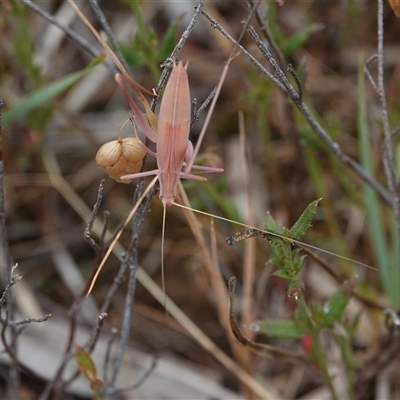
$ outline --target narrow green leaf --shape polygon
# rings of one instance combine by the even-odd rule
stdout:
[[[71,74],[56,81],[51,83],[50,84],[31,93],[22,99],[21,102],[12,108],[5,111],[3,117],[3,125],[6,126],[15,120],[23,118],[29,112],[47,104],[55,97],[67,90],[84,76],[97,65],[104,60],[104,56],[100,55],[93,60],[89,65],[82,70]]]
[[[346,327],[348,334],[349,337],[353,337],[356,333],[356,330],[359,324],[359,322],[361,315],[361,311],[355,315]]]
[[[28,11],[26,7],[20,2],[13,2],[13,8],[14,14],[17,18],[18,22],[15,26],[14,36],[12,41],[14,54],[16,59],[25,72],[26,71],[33,82],[37,82],[42,78],[38,67],[34,63],[34,51],[33,38],[30,32],[29,24]]]
[[[351,297],[355,284],[355,280],[350,280],[338,289],[329,299],[324,305],[322,309],[324,315],[323,320],[323,326],[328,327],[340,319]]]
[[[306,257],[306,255],[301,256],[299,257],[298,258],[296,254],[295,255],[293,258],[293,268],[295,272],[296,275],[299,274],[303,266],[304,261]]]
[[[278,225],[275,221],[270,213],[269,214],[268,212],[267,217],[265,224],[265,229],[268,230],[276,232],[280,232],[280,229]]]
[[[95,382],[97,379],[96,377],[97,373],[95,365],[92,360],[89,354],[82,349],[81,347],[77,346],[75,349],[75,358],[78,364],[80,370],[83,376],[91,382]]]
[[[297,50],[302,47],[312,34],[320,30],[324,29],[324,25],[319,23],[315,23],[304,27],[293,34],[286,40],[282,47],[282,51],[285,56],[290,56]]]
[[[400,305],[400,293],[399,289],[400,281],[400,272],[399,265],[390,260],[388,256],[389,252],[385,236],[384,224],[377,194],[368,185],[364,184],[367,212],[367,216],[369,224],[369,230],[373,252],[383,288],[385,293],[396,308]],[[361,159],[361,163],[366,172],[371,176],[373,175],[372,166],[374,163],[372,160],[369,135],[369,125],[367,112],[364,70],[365,61],[363,56],[359,54],[358,67],[358,107],[357,120]],[[394,217],[391,221],[396,224]]]
[[[292,227],[289,232],[290,232],[290,237],[294,239],[298,239],[302,237],[311,225],[313,217],[315,213],[319,202],[320,202],[321,198],[310,203],[300,217]]]
[[[272,274],[272,276],[276,276],[283,279],[290,279],[293,277],[285,271],[286,270],[280,269],[276,271]],[[270,261],[273,265],[277,265],[274,262]]]
[[[311,318],[315,326],[315,330],[317,331],[320,330],[324,323],[324,319],[325,317],[323,309],[318,305],[314,303],[312,303],[310,308],[311,308],[312,317]]]
[[[364,299],[368,302],[380,304],[385,304],[385,306],[389,305],[383,302],[382,295],[378,290],[366,282],[361,280],[356,281],[356,285],[355,289],[358,295],[359,296],[363,299]]]
[[[301,338],[304,334],[294,320],[268,320],[266,321],[258,321],[254,322],[254,326],[258,328],[258,333],[265,335],[269,337],[273,337],[283,339],[297,339]]]
[[[123,56],[129,65],[136,66],[140,66],[144,65],[144,61],[142,56],[141,55],[141,54],[131,47],[120,42],[119,41],[118,46]]]
[[[171,53],[174,47],[176,42],[178,29],[183,16],[181,16],[171,23],[160,44],[159,48],[157,52],[157,61],[161,62],[165,60]]]

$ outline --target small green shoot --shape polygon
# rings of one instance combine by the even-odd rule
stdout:
[[[277,8],[275,4],[271,3],[269,7],[268,17],[268,21],[272,34],[276,41],[278,46],[286,57],[292,56],[297,50],[301,49],[311,36],[311,35],[325,28],[324,24],[319,23],[312,23],[303,27],[288,37],[285,37],[285,35],[278,25],[277,22],[278,19],[276,14]]]
[[[102,398],[101,393],[101,389],[104,383],[99,379],[97,377],[97,371],[94,363],[92,359],[88,353],[82,348],[76,345],[75,352],[75,358],[78,364],[79,369],[83,376],[89,381],[91,389],[93,390],[95,400],[101,400]]]
[[[321,199],[317,199],[308,205],[300,217],[296,222],[291,229],[283,228],[279,230],[270,215],[267,224],[267,229],[272,230],[289,239],[287,240],[271,235],[268,236],[270,247],[273,257],[269,262],[278,268],[274,275],[289,281],[288,295],[297,297],[298,292],[303,288],[303,282],[297,278],[302,268],[304,262],[305,256],[300,254],[301,249],[292,249],[292,243],[290,239],[298,240],[304,235],[311,225],[313,216]]]
[[[334,400],[338,398],[332,382],[333,380],[328,367],[328,355],[321,340],[321,331],[331,331],[331,334],[341,352],[343,364],[349,379],[353,376],[355,369],[359,366],[353,361],[351,341],[358,324],[359,316],[349,320],[342,317],[353,293],[356,283],[354,278],[343,283],[325,302],[322,306],[315,304],[307,305],[303,291],[305,285],[298,276],[302,268],[305,256],[300,255],[301,248],[293,248],[297,242],[310,228],[314,214],[321,199],[317,199],[309,204],[291,229],[279,228],[273,218],[269,217],[266,224],[266,229],[271,233],[250,229],[234,234],[227,239],[228,245],[244,239],[256,236],[260,236],[268,240],[272,254],[272,258],[269,262],[279,268],[273,275],[289,281],[287,293],[291,297],[295,298],[298,307],[292,320],[275,320],[257,321],[252,324],[252,328],[259,334],[272,338],[300,340],[308,362],[316,366],[320,372],[322,379],[329,389]],[[230,316],[233,334],[244,344],[255,350],[262,351],[262,349],[276,355],[282,355],[282,349],[273,347],[266,349],[258,343],[246,339],[233,321],[232,310]],[[234,287],[230,280],[231,310],[233,306]],[[349,381],[347,389],[351,399],[353,392],[353,385]],[[333,329],[339,325],[343,327],[344,334],[339,334]],[[282,236],[273,236],[272,231]]]
[[[171,22],[163,38],[158,38],[156,31],[145,23],[140,5],[140,1],[136,0],[130,0],[128,3],[134,13],[137,24],[137,30],[132,40],[128,45],[121,43],[119,45],[121,52],[128,63],[134,66],[148,66],[154,79],[158,81],[159,73],[159,64],[163,62],[171,53],[175,45],[181,18],[178,18]]]
[[[310,37],[314,33],[324,29],[324,25],[319,23],[313,23],[308,25],[293,33],[290,37],[286,38],[286,39],[282,45],[282,51],[285,56],[288,57],[292,56],[297,50],[303,47]]]

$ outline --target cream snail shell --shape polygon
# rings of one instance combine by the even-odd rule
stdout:
[[[130,137],[128,138],[120,139],[108,142],[101,146],[96,155],[96,165],[100,166],[112,179],[122,183],[129,183],[130,181],[123,181],[119,179],[121,176],[138,172],[142,166],[144,158],[146,154],[145,150],[140,145],[135,137]]]

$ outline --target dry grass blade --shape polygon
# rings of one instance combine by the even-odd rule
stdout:
[[[110,255],[114,250],[116,245],[124,230],[132,219],[141,204],[143,200],[154,186],[157,179],[156,176],[148,186],[136,203],[125,220],[120,230],[118,231],[110,245],[99,266],[91,282],[88,290],[87,297],[91,292],[102,269],[104,266]],[[99,234],[97,230],[95,229],[96,234]]]
[[[243,290],[242,313],[242,321],[245,327],[247,326],[255,320],[253,300],[254,296],[253,290],[253,286],[256,279],[255,266],[256,242],[251,240],[245,242],[243,273]],[[246,186],[247,208],[247,219],[246,223],[251,226],[255,224],[255,219],[252,204],[251,193],[250,189],[251,185],[251,176],[249,168],[249,161],[247,156],[246,137],[246,133],[243,112],[239,112],[239,134],[242,157],[242,163],[244,171]],[[254,334],[252,331],[246,328],[246,332],[251,338]]]

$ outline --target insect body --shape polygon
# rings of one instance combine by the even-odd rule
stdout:
[[[139,142],[149,155],[156,157],[158,169],[154,170],[121,176],[120,180],[129,180],[140,177],[152,175],[157,175],[160,185],[160,198],[164,206],[173,204],[176,194],[178,182],[180,178],[206,181],[204,177],[188,172],[181,171],[186,161],[188,164],[194,156],[193,146],[189,140],[190,122],[190,97],[189,84],[186,69],[181,61],[173,69],[165,90],[160,109],[157,135],[146,122],[143,122],[144,118],[137,117],[138,123],[149,140],[156,144],[157,152],[151,150],[137,137]],[[136,117],[140,116],[140,111],[133,101],[121,79],[117,77],[116,79],[127,98],[132,110]],[[193,165],[192,168],[208,173],[224,172],[222,168],[205,167]]]

